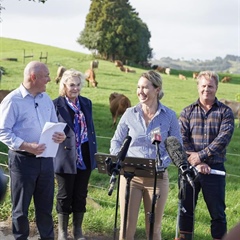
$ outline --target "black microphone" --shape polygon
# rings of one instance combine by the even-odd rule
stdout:
[[[187,159],[187,155],[185,151],[183,150],[182,146],[177,138],[173,136],[171,136],[167,138],[164,143],[167,151],[175,166],[176,166],[180,169],[181,173],[187,180],[192,187],[193,188],[195,187],[194,184],[192,177],[190,175],[190,170]],[[195,170],[194,173],[195,175]]]
[[[159,144],[161,143],[162,137],[161,139],[160,127],[158,127],[154,129],[151,132],[151,139],[152,145],[153,143],[156,147],[156,155],[157,153],[156,160],[156,165],[155,163],[156,171],[159,172],[163,172],[164,170],[164,169],[161,158],[160,159]]]
[[[38,106],[38,103],[35,103],[35,108],[39,107]]]
[[[116,175],[118,175],[120,171],[121,167],[121,162],[124,161],[125,158],[131,141],[133,139],[129,136],[127,136],[124,141],[116,158],[117,161],[114,168],[111,170],[112,174],[110,180],[110,185],[108,193],[108,194],[110,197],[113,191],[116,180]]]

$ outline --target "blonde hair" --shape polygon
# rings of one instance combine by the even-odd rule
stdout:
[[[206,79],[213,79],[215,82],[216,86],[218,86],[219,78],[218,74],[216,72],[207,70],[208,71],[202,71],[198,74],[197,79],[197,84],[199,84],[199,80],[203,77]]]
[[[158,99],[161,100],[164,95],[164,93],[162,87],[162,79],[160,75],[156,72],[152,70],[149,71],[141,74],[141,77],[143,77],[149,80],[152,84],[154,88],[158,88],[159,86],[160,90],[158,95]]]
[[[59,95],[61,96],[65,96],[66,94],[65,86],[68,81],[74,77],[78,77],[80,81],[80,91],[84,85],[85,81],[85,75],[79,71],[78,71],[74,69],[68,69],[70,70],[66,70],[63,74],[59,84]]]

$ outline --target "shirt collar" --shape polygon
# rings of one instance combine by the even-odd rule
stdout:
[[[161,110],[165,112],[166,112],[166,107],[160,103],[160,100],[158,103],[158,108],[156,113],[158,114],[162,111]],[[138,103],[135,107],[134,111],[135,109],[135,112],[142,112],[141,103]]]
[[[19,88],[23,98],[24,98],[29,95],[30,96],[32,96],[33,98],[33,96],[23,85],[22,83]],[[38,95],[34,98],[38,97],[41,98],[43,97],[43,93],[41,93],[37,94]]]
[[[215,105],[220,106],[220,104],[217,98],[216,97],[212,106]],[[201,106],[199,98],[197,101],[192,104],[194,105],[197,106],[195,105]]]

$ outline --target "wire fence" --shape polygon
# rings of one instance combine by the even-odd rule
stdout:
[[[232,177],[240,178],[240,175],[230,174],[232,173],[227,173],[226,176],[229,177],[231,176]],[[231,153],[227,153],[227,155],[231,156],[235,156],[240,158],[240,154]],[[111,137],[100,136],[96,136],[97,138],[102,139],[107,139],[111,140]],[[1,160],[0,163],[0,167],[1,165],[4,169],[8,169],[8,165],[6,164],[1,163]],[[4,156],[8,157],[7,156],[9,155],[5,152],[0,152],[0,161],[1,159],[1,155]],[[5,173],[5,174],[8,178],[9,176],[10,175]],[[172,165],[171,165],[168,167],[176,167]],[[92,187],[96,187],[98,186],[93,186],[92,184]],[[170,183],[171,185],[171,182]]]

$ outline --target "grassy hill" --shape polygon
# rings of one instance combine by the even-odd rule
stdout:
[[[47,92],[54,100],[58,95],[58,86],[54,80],[56,76],[58,66],[62,65],[67,68],[74,68],[84,73],[89,67],[93,56],[49,46],[23,41],[12,39],[0,38],[0,66],[4,68],[5,73],[2,77],[0,89],[12,89],[18,87],[23,78],[23,70],[27,62],[34,60],[39,60],[40,54],[48,54],[47,64],[49,68],[52,81],[47,86]],[[138,102],[136,94],[137,82],[141,73],[146,71],[146,69],[135,67],[136,73],[125,73],[120,71],[112,62],[104,61],[99,59],[99,68],[95,71],[96,75],[96,79],[99,83],[98,88],[94,88],[85,86],[82,90],[81,94],[91,99],[93,104],[93,116],[97,135],[98,151],[108,153],[110,140],[115,130],[111,127],[112,121],[109,109],[109,95],[113,92],[117,92],[122,93],[129,97],[133,106]],[[84,231],[86,234],[95,233],[100,233],[110,237],[113,230],[115,209],[116,189],[110,198],[107,194],[107,190],[109,183],[109,176],[103,174],[99,174],[95,169],[91,178],[89,190],[88,208],[84,222]],[[197,99],[196,81],[192,79],[192,71],[188,71],[184,69],[179,70],[175,69],[170,76],[162,74],[164,95],[162,103],[173,109],[179,115],[182,109]],[[236,128],[234,134],[233,138],[228,148],[228,160],[226,164],[227,172],[227,192],[226,197],[228,224],[229,228],[233,227],[239,220],[240,210],[238,201],[235,199],[240,199],[240,178],[239,174],[240,170],[239,160],[240,156],[240,129]],[[178,202],[177,171],[175,166],[169,166],[170,186],[169,197],[168,199],[163,222],[163,239],[173,239],[175,234],[175,226],[177,214]],[[200,195],[196,213],[195,234],[195,240],[210,240],[209,233],[209,217],[205,205]],[[219,87],[217,97],[234,100],[240,92],[240,74],[227,74],[232,77],[231,83],[219,83]],[[0,204],[1,210],[0,220],[5,220],[11,215],[9,194],[4,203]],[[143,210],[139,216],[139,224],[137,232],[137,239],[145,239]],[[178,80],[178,73],[182,73],[188,77],[187,81]],[[24,49],[27,56],[33,54],[34,58],[26,58],[24,64],[23,59],[23,53]],[[7,162],[7,157],[0,154],[0,162]],[[6,147],[0,143],[0,151],[7,151]],[[34,214],[31,210],[29,218],[34,221]],[[57,220],[55,209],[54,210],[54,219]],[[5,60],[11,58],[18,61],[13,61]],[[226,73],[219,73],[220,78]]]

